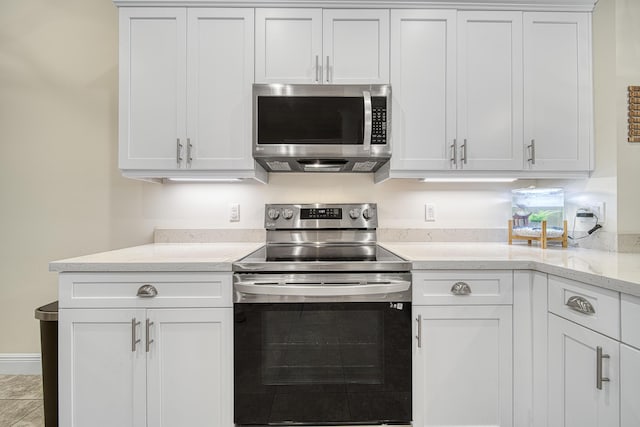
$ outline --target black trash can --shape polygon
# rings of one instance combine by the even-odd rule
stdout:
[[[58,427],[58,300],[44,306],[40,307],[35,310],[35,318],[40,320],[41,350],[44,412],[45,427]]]

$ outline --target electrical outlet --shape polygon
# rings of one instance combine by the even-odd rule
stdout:
[[[239,203],[231,203],[229,206],[229,221],[232,222],[236,222],[240,221],[240,207]]]
[[[425,204],[425,221],[430,222],[434,222],[436,221],[435,214],[435,205],[433,204]]]
[[[603,202],[593,202],[588,205],[588,209],[593,213],[595,214],[598,220],[598,223],[601,224],[605,222],[605,203]]]

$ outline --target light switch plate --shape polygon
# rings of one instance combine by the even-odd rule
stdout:
[[[425,221],[430,222],[434,222],[436,221],[435,214],[435,205],[433,204],[425,204]]]
[[[240,220],[240,207],[239,203],[231,203],[229,206],[229,221],[232,222],[239,222]]]

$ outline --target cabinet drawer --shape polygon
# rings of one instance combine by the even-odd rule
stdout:
[[[414,305],[481,305],[512,304],[513,298],[513,275],[512,271],[483,270],[479,271],[435,271],[413,273],[413,288],[412,301]]]
[[[626,294],[621,294],[621,340],[625,343],[640,349],[640,298]]]
[[[213,273],[209,272],[177,273],[170,272],[156,273],[143,273],[66,273],[60,274],[59,303],[60,308],[117,308],[138,307],[143,308],[166,307],[232,307],[232,294],[231,273]],[[146,285],[151,285],[157,294],[153,296],[144,297],[138,295],[140,288]]]
[[[617,340],[620,336],[620,306],[619,293],[617,292],[550,275],[549,280],[548,306],[550,312],[608,336]]]

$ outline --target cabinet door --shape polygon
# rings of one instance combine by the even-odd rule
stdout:
[[[226,427],[233,425],[232,410],[232,353],[233,349],[232,334],[232,308],[218,309],[152,309],[147,311],[147,318],[150,323],[148,340],[154,340],[150,343],[147,362],[148,421],[151,427],[201,426]]]
[[[605,427],[618,426],[620,406],[619,391],[619,343],[604,336],[562,318],[549,314],[548,404],[549,414],[549,426],[560,427]],[[602,359],[602,376],[610,379],[602,384],[602,389],[597,388],[597,347],[602,347],[603,354],[609,355],[608,359]]]
[[[512,368],[512,308],[508,306],[434,306],[430,307],[413,307],[421,329],[415,333],[421,336],[420,341],[416,340],[414,346],[414,372],[413,395],[414,426],[499,426],[504,427],[513,425]]]
[[[59,421],[61,426],[76,427],[90,426],[95,427],[146,427],[146,392],[145,353],[141,343],[132,343],[134,330],[137,338],[143,337],[144,310],[61,309],[59,314]]]
[[[636,427],[640,425],[640,408],[638,404],[640,401],[640,351],[632,347],[622,344],[620,347],[620,362],[621,414],[621,427]]]
[[[391,10],[391,73],[393,126],[392,131],[393,155],[391,161],[393,170],[445,170],[455,168],[456,102],[455,96],[456,82],[456,10]]]
[[[322,9],[255,9],[256,18],[255,83],[320,83],[322,79]]]
[[[187,131],[190,157],[186,159],[187,166],[193,169],[212,169],[221,170],[254,168],[251,153],[251,97],[254,67],[254,28],[253,9],[189,8],[188,13],[188,98]]]
[[[460,167],[464,169],[479,170],[521,170],[523,166],[523,126],[522,12],[459,12],[458,25],[458,134]]]
[[[186,8],[120,8],[119,47],[119,133],[119,165],[121,169],[173,169],[185,166],[185,162],[179,159],[184,156],[186,125]],[[179,144],[183,144],[183,153],[179,149]]]
[[[526,156],[528,167],[533,170],[568,171],[592,169],[590,160],[592,156],[593,124],[592,101],[590,13],[524,13],[524,19],[525,144],[529,147],[534,142],[535,154],[529,148]]]
[[[338,9],[323,11],[323,72],[324,82],[330,84],[364,84],[375,83],[382,84],[389,83],[389,11],[381,9],[373,10],[355,10]]]

